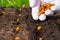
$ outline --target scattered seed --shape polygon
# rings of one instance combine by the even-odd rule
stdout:
[[[19,37],[15,37],[15,40],[20,40],[20,38]]]
[[[23,14],[18,14],[19,17],[23,16],[21,15]]]
[[[43,40],[42,36],[41,38],[40,36],[39,40]]]
[[[49,9],[50,10],[52,8],[50,7],[55,5],[50,3],[44,3],[46,4],[41,4],[40,8],[39,9],[38,15],[39,17],[41,12],[41,14],[45,13],[45,11]]]
[[[15,21],[19,22],[21,20],[18,19]]]
[[[18,27],[16,27],[16,31],[19,31],[21,29]]]
[[[41,30],[41,28],[43,27],[39,26],[38,25],[37,30]]]

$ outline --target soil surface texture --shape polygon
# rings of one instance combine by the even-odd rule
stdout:
[[[56,16],[54,15],[49,17],[48,16],[46,20],[42,22],[38,20],[37,21],[33,20],[32,16],[31,15],[31,8],[29,7],[20,8],[12,7],[4,8],[6,7],[0,7],[0,40],[15,40],[16,36],[17,37],[21,38],[18,40],[39,40],[39,39],[41,36],[43,40],[60,40],[60,12],[56,12],[57,15]],[[39,25],[42,27],[41,30],[38,31],[37,28]],[[17,26],[18,27],[21,29],[18,31],[16,31]],[[18,21],[15,20],[20,20]],[[59,13],[59,14],[58,15],[58,13]]]

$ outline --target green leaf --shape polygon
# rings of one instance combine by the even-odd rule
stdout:
[[[0,6],[7,7],[11,6],[22,7],[25,3],[25,5],[29,6],[29,0],[0,0]]]

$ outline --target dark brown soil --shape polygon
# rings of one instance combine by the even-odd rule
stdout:
[[[31,16],[31,8],[30,7],[27,8],[27,7],[22,8],[22,10],[18,10],[16,7],[3,8],[3,7],[0,7],[0,40],[14,40],[15,39],[15,37],[20,37],[20,40],[38,40],[39,39],[39,37],[42,37],[43,38],[43,40],[60,40],[60,16],[50,16],[50,17],[47,17],[47,20],[44,21],[44,22],[42,22],[38,20],[36,21],[32,19],[32,16]],[[36,29],[38,25],[42,26],[42,29],[39,31]],[[17,33],[15,29],[17,26],[20,27],[20,30]],[[17,19],[21,20],[19,22],[16,22]],[[19,17],[18,14],[21,14],[22,16]],[[60,12],[59,12],[60,13]],[[59,15],[60,15],[60,14]]]

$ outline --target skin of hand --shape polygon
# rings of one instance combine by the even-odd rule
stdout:
[[[31,7],[37,6],[36,5],[37,0],[29,0],[30,6]]]
[[[38,14],[37,14],[39,11],[40,4],[40,0],[29,0],[30,4],[30,7],[32,7],[32,16],[34,20],[38,20]]]
[[[42,21],[46,20],[46,16],[53,15],[54,11],[60,10],[59,6],[60,8],[60,0],[29,0],[30,4],[30,7],[32,7],[32,16],[34,20],[38,20],[38,18],[41,22]],[[37,16],[39,15],[37,14],[39,11],[40,4],[42,3],[42,4],[46,2],[47,3],[54,3],[56,5],[54,6],[53,7],[52,5],[51,10],[47,10],[46,9],[45,14],[41,14],[41,16]]]
[[[60,0],[54,0],[54,2],[52,2],[56,5],[54,6],[53,7],[52,5],[51,10],[55,11],[59,11],[60,9]]]

